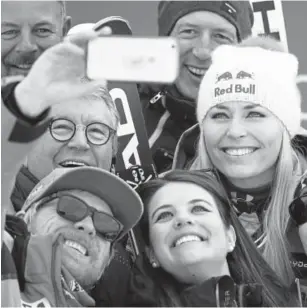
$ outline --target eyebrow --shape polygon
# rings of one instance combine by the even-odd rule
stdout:
[[[151,218],[153,218],[158,211],[162,209],[171,208],[171,205],[167,204],[163,205],[162,206],[158,208],[152,213]]]
[[[48,21],[41,21],[35,24],[36,28],[38,26],[50,25],[48,26],[55,26],[52,22]]]
[[[18,25],[14,23],[10,22],[1,22],[1,26],[6,27],[18,27]]]
[[[212,209],[213,205],[207,201],[203,199],[194,199],[190,201],[189,200],[189,204],[192,204],[200,202],[205,203],[211,207]]]

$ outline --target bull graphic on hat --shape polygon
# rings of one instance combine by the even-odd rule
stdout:
[[[218,76],[217,75],[217,79],[216,83],[217,83],[223,80],[228,80],[233,78],[233,77],[231,73],[232,72],[224,72],[224,73]]]
[[[253,74],[246,72],[241,70],[236,76],[236,79],[247,79],[245,78],[253,79]]]

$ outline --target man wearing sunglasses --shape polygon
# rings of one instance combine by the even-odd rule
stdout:
[[[16,229],[13,222],[8,222],[8,230],[16,230],[10,233],[14,236],[13,254],[18,270],[22,301],[24,305],[34,305],[38,307],[55,306],[59,307],[76,306],[88,307],[96,305],[94,300],[88,293],[100,279],[112,256],[114,243],[126,235],[139,220],[143,212],[143,208],[141,200],[132,188],[112,173],[91,167],[81,168],[58,168],[37,184],[27,199],[22,209],[17,215],[22,218],[28,226],[31,235],[23,236]]]

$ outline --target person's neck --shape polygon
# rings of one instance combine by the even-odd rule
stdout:
[[[225,262],[221,264],[221,262],[208,262],[208,261],[191,265],[180,266],[175,276],[176,280],[182,283],[192,285],[197,285],[202,283],[205,281],[210,279],[214,277],[218,277],[226,275],[230,276],[228,264],[226,259]]]
[[[235,178],[227,177],[227,179],[231,184],[239,189],[246,190],[260,189],[266,187],[268,187],[272,182],[274,176],[274,172],[273,170],[269,170],[257,176],[246,178]]]

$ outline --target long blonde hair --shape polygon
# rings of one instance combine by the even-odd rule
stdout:
[[[271,199],[263,220],[263,236],[261,242],[257,243],[258,247],[261,246],[264,258],[282,280],[285,284],[289,285],[293,282],[294,276],[289,259],[289,245],[287,239],[286,233],[289,223],[289,217],[288,207],[293,198],[295,189],[303,172],[301,164],[298,157],[300,155],[292,148],[290,138],[288,132],[284,128],[280,152],[276,164],[276,168],[271,187]],[[206,148],[204,136],[202,129],[201,130],[197,156],[190,168],[192,170],[210,168],[214,167],[211,161]]]

